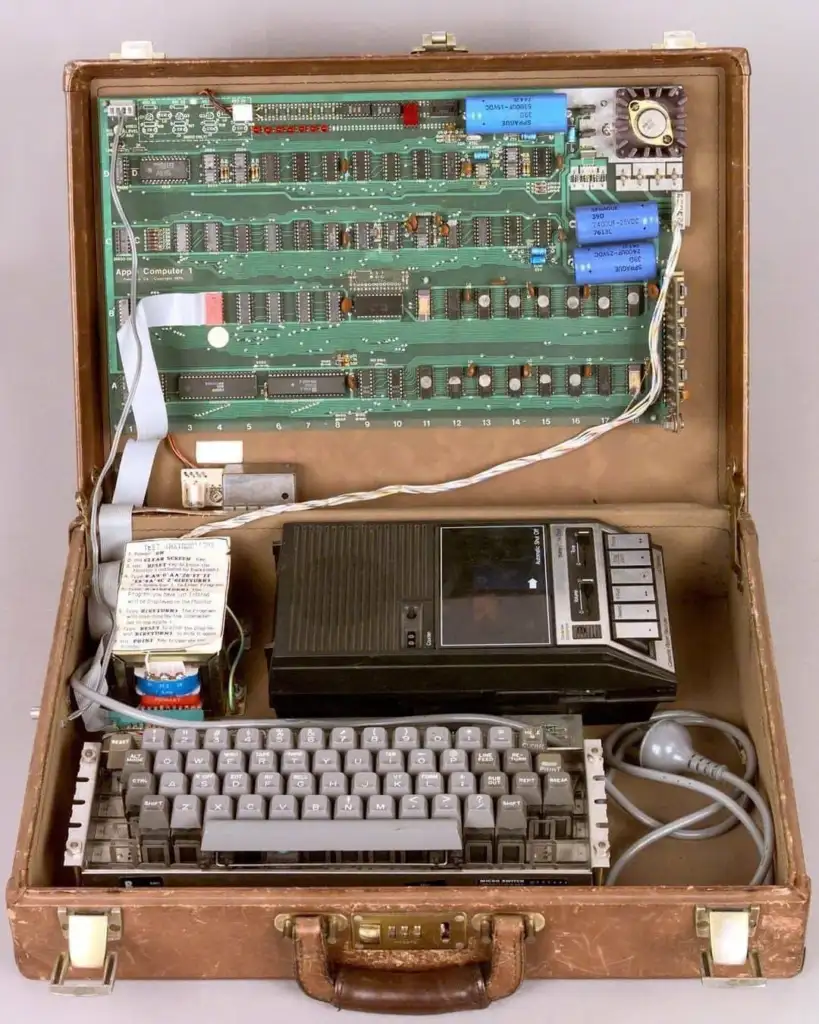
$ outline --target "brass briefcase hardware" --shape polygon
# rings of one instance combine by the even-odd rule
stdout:
[[[467,48],[462,46],[457,45],[456,38],[453,33],[443,32],[435,32],[427,34],[423,34],[421,45],[410,52],[414,55],[429,53],[452,52],[468,52]]]
[[[466,948],[471,936],[477,935],[480,942],[491,942],[493,915],[486,913],[475,915],[470,920],[466,914],[441,912],[432,914],[414,913],[353,914],[349,919],[339,914],[322,915],[326,942],[330,946],[349,945],[356,950],[375,949],[390,951],[401,950],[461,950]],[[523,914],[525,925],[525,937],[529,939],[545,927],[544,914]],[[286,937],[292,938],[297,915],[281,914],[274,919],[274,927]]]
[[[111,993],[116,979],[117,965],[117,953],[109,949],[109,943],[118,941],[122,935],[122,914],[119,908],[88,912],[75,912],[61,906],[57,912],[60,925],[68,947],[56,957],[50,978],[50,990],[58,994],[81,995],[106,995]],[[98,969],[102,972],[97,978],[81,977],[74,978],[70,976],[72,970],[90,971]]]
[[[750,945],[759,920],[759,907],[723,909],[699,906],[695,912],[695,924],[697,937],[701,940],[700,959],[700,970],[702,983],[711,987],[763,987],[766,983],[757,950]],[[715,975],[715,968],[732,967],[742,969],[747,973],[739,975]]]

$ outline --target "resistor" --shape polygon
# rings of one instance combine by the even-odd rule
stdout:
[[[563,169],[565,161],[564,160],[564,156],[561,154],[557,154],[555,158],[555,165],[558,170]]]

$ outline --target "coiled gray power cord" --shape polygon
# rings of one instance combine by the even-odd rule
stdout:
[[[607,766],[606,792],[620,807],[650,830],[622,853],[609,870],[605,884],[614,885],[625,866],[637,855],[655,842],[667,837],[684,840],[700,840],[722,835],[740,824],[748,831],[760,854],[758,868],[749,884],[755,885],[764,883],[770,872],[774,849],[773,823],[767,804],[752,783],[756,775],[757,759],[753,743],[747,734],[732,724],[697,712],[672,710],[656,713],[649,722],[625,724],[609,735],[604,743],[604,754]],[[618,789],[612,779],[617,771],[658,782],[685,788],[705,795],[712,801],[703,808],[668,822],[661,822],[638,807]],[[744,778],[737,776],[725,766],[701,756],[694,750],[687,725],[703,726],[716,729],[731,739],[741,752],[745,766]],[[681,771],[728,783],[734,789],[729,794]],[[703,822],[717,814],[723,807],[729,816],[714,824],[702,826]],[[626,760],[627,753],[640,740],[639,763]],[[760,817],[761,830],[747,812],[752,803]]]

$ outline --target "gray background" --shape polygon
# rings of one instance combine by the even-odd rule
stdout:
[[[311,3],[195,0],[1,0],[0,8],[0,158],[0,330],[2,334],[0,433],[7,485],[0,512],[0,624],[4,709],[0,762],[4,776],[0,876],[8,875],[33,730],[27,709],[37,701],[47,657],[65,555],[67,523],[73,514],[74,470],[62,67],[69,59],[106,57],[124,39],[147,39],[172,56],[265,56],[407,51],[426,30],[448,29],[474,51],[634,48],[657,42],[665,29],[692,28],[709,44],[748,46],[753,63],[752,256],[752,510],[761,531],[764,567],[805,846],[814,871],[819,857],[819,820],[815,798],[817,693],[814,649],[819,593],[819,533],[814,512],[819,494],[815,409],[819,379],[814,232],[819,232],[814,184],[819,163],[816,116],[819,73],[815,37],[819,16],[806,0],[751,3],[746,0],[618,0],[606,3],[583,0],[416,0],[403,4],[381,0],[315,0]],[[798,979],[755,991],[706,991],[697,983],[528,983],[517,996],[483,1013],[493,1021],[569,1019],[575,1024],[611,1017],[634,1021],[715,1021],[730,1013],[750,1022],[815,1020],[819,988],[819,956],[809,937],[806,969]],[[291,1013],[303,1021],[334,1021],[335,1010],[306,1000],[291,983],[121,983],[107,1001],[61,1000],[15,973],[7,930],[0,926],[0,989],[9,1021],[38,1013],[43,1020],[141,1022],[159,1011],[168,1019],[203,1022]]]

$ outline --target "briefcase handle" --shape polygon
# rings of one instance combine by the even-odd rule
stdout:
[[[526,924],[521,915],[497,915],[492,918],[489,954],[486,962],[426,969],[421,961],[418,968],[398,969],[360,968],[334,964],[329,960],[322,917],[296,917],[293,924],[295,975],[300,987],[308,996],[344,1009],[392,1014],[433,1014],[485,1008],[491,1003],[512,994],[519,986],[524,975]]]

